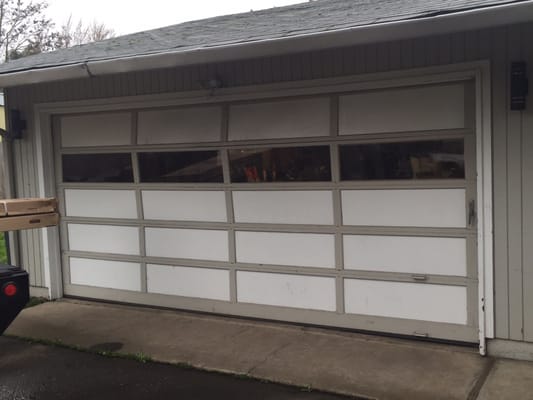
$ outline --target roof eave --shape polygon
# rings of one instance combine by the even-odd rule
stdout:
[[[526,1],[423,18],[378,24],[278,38],[186,50],[86,62],[81,63],[20,71],[8,72],[0,75],[0,87],[10,87],[52,81],[136,71],[252,58],[307,51],[404,39],[513,24],[533,21],[533,1]]]

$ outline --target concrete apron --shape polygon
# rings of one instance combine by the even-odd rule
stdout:
[[[498,365],[499,370],[491,371],[493,360],[479,356],[475,349],[397,339],[315,328],[190,313],[68,300],[63,300],[44,304],[24,310],[6,333],[10,335],[55,341],[65,344],[95,350],[103,350],[133,354],[142,353],[157,361],[172,363],[185,363],[201,369],[248,375],[257,378],[372,399],[434,399],[475,399],[488,376],[508,378],[505,373],[505,366]],[[483,388],[481,395],[488,400],[493,391]]]

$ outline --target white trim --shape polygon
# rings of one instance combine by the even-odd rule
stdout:
[[[39,113],[35,112],[34,116],[35,122],[35,141],[37,172],[39,186],[38,191],[40,197],[56,197],[54,158],[53,145],[51,131],[51,114]],[[63,293],[62,284],[62,274],[60,248],[59,227],[51,227],[42,229],[43,255],[43,263],[45,279],[45,284],[48,288],[48,294],[50,299],[56,299],[62,297]]]
[[[6,87],[73,78],[82,78],[117,73],[217,62],[291,53],[296,49],[302,52],[337,47],[374,43],[456,32],[463,30],[472,30],[520,23],[530,21],[533,17],[533,1],[503,4],[418,18],[359,26],[274,38],[244,42],[239,42],[222,45],[206,45],[182,51],[166,51],[149,54],[141,54],[101,60],[74,62],[68,65],[56,66],[9,72],[0,75],[0,87]]]
[[[477,169],[478,173],[477,186],[478,243],[478,256],[479,304],[480,354],[486,355],[486,338],[494,338],[494,290],[493,255],[493,220],[492,167],[492,138],[491,115],[491,94],[490,65],[486,63],[481,66],[476,75],[476,137]]]
[[[213,103],[239,100],[275,98],[273,97],[332,93],[448,82],[472,79],[476,80],[476,114],[477,144],[476,143],[478,177],[477,181],[478,233],[478,260],[479,330],[480,352],[483,356],[486,352],[485,339],[494,336],[492,232],[492,187],[490,65],[488,61],[475,62],[400,71],[289,83],[222,89],[213,95],[202,91],[143,96],[37,104],[34,108],[37,129],[36,134],[39,178],[41,195],[55,195],[51,127],[50,119],[52,114],[63,114],[184,105]],[[45,252],[45,270],[50,283],[51,298],[56,298],[62,295],[59,241],[57,229],[52,229],[42,236]]]

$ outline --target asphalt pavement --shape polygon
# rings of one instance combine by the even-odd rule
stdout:
[[[340,400],[349,398],[294,387],[270,383],[218,373],[208,372],[167,364],[139,361],[139,359],[115,358],[55,346],[31,343],[21,340],[4,337],[0,337],[0,400],[42,400],[83,399],[114,400],[168,399],[199,400],[216,399],[249,400]]]

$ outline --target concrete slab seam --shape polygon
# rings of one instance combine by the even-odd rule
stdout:
[[[488,361],[482,370],[480,375],[469,394],[466,400],[476,400],[478,397],[489,376],[493,369],[496,362],[495,358],[488,357]]]

